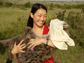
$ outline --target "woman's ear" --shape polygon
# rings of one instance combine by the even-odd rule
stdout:
[[[31,18],[33,18],[33,14],[31,12],[30,14]]]

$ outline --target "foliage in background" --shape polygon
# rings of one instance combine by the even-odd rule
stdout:
[[[19,17],[17,18],[17,22],[13,22],[15,21],[11,22],[10,26],[11,25],[10,29],[9,27],[4,30],[5,31],[0,31],[0,40],[9,39],[7,38],[12,38],[12,37],[20,35],[23,31],[24,29],[27,25],[26,22],[27,24],[27,20],[24,16],[21,17]]]
[[[0,1],[0,6],[4,4],[2,3],[4,2]]]
[[[53,10],[53,6],[54,7],[52,2],[49,6],[49,10]]]
[[[84,13],[84,7],[82,7],[81,12]]]
[[[9,7],[10,7],[14,4],[10,2],[6,2],[5,1],[4,6]]]
[[[81,55],[82,58],[80,59],[79,58],[80,56],[76,54],[80,54],[79,53],[78,51],[80,50],[76,51],[78,50],[75,50],[79,48],[75,48],[77,47],[81,48],[84,47],[84,17],[82,13],[71,12],[73,11],[69,12],[69,13],[67,17],[64,17],[66,12],[66,10],[64,10],[64,11],[56,13],[54,14],[57,16],[49,17],[48,16],[48,20],[46,22],[47,26],[48,25],[51,19],[55,19],[58,18],[58,19],[66,21],[69,25],[71,27],[69,29],[71,38],[73,38],[74,42],[75,40],[76,45],[74,50],[71,48],[69,48],[69,52],[68,50],[66,54],[66,51],[60,52],[62,51],[57,51],[56,54],[58,55],[53,56],[57,59],[59,59],[55,61],[58,63],[59,63],[63,61],[65,63],[67,61],[69,63],[74,63],[74,62],[79,63],[79,62],[77,62],[78,60],[81,62],[80,63],[82,63],[84,62],[80,61],[81,60],[83,60],[83,58]],[[12,38],[12,37],[20,35],[23,31],[24,29],[27,25],[26,22],[27,24],[27,18],[26,20],[25,16],[20,16],[22,17],[17,17],[17,22],[13,22],[11,23],[11,27],[4,30],[4,32],[0,32],[0,40],[4,39],[3,40],[5,39]],[[0,46],[0,54],[5,54],[6,48],[4,48],[1,44]],[[64,58],[65,60],[68,56],[69,60],[64,61]],[[73,56],[77,57],[77,60],[73,58],[75,57]],[[79,51],[84,52],[82,50]],[[62,61],[60,61],[61,58]],[[82,52],[81,54],[83,54]],[[61,56],[62,55],[64,56]],[[60,56],[62,57],[59,57]]]
[[[65,5],[54,4],[50,5],[52,4],[45,4],[45,5],[48,9],[49,10],[53,12],[52,8],[53,9],[58,9],[56,8],[65,9],[72,9],[76,8],[77,9],[81,9],[81,13],[80,11],[78,12],[72,12],[74,11],[69,12],[69,13],[65,18],[65,15],[67,11],[65,10],[61,12],[59,11],[57,14],[56,12],[53,14],[56,14],[51,17],[48,17],[46,22],[47,26],[50,22],[50,20],[58,18],[58,19],[66,21],[69,25],[70,26],[69,30],[70,34],[70,37],[75,41],[76,45],[75,47],[68,47],[70,48],[66,51],[63,51],[57,50],[55,56],[54,56],[56,63],[84,63],[84,48],[83,50],[84,46],[84,4],[71,5],[63,4]],[[17,22],[12,21],[10,25],[12,26],[7,28],[3,31],[1,29],[0,32],[0,40],[2,40],[14,37],[19,35],[22,34],[22,33],[24,29],[27,25],[27,18],[24,17],[26,16],[20,16],[18,17],[17,18]],[[5,61],[7,58],[9,54],[8,55],[8,51],[6,47],[5,49],[1,44],[0,46],[0,58],[1,56],[0,61],[0,63],[5,63]],[[14,5],[9,5],[8,7],[16,8],[14,7],[19,8],[25,10],[26,10],[27,7],[24,6],[24,4],[20,4],[12,3]],[[4,3],[0,5],[1,6],[6,7],[4,6],[5,2],[1,2]],[[32,5],[31,3],[28,4]]]
[[[65,16],[64,18],[66,10],[65,10],[62,12],[59,11],[58,13],[54,13],[56,14],[58,19],[63,20],[64,20]]]
[[[65,16],[65,12],[67,11],[63,11],[63,12],[56,13],[58,19],[66,21],[69,25],[70,26],[69,30],[71,31],[69,31],[71,36],[75,41],[77,43],[81,46],[84,47],[84,36],[83,38],[84,35],[84,31],[83,33],[84,29],[84,15],[81,13],[76,13],[72,11],[70,12],[69,13],[67,17],[63,17]]]
[[[55,8],[68,9],[75,9],[73,8],[78,9],[83,9],[84,8],[84,4],[79,4],[73,5],[63,4],[65,5],[53,4],[54,3],[46,4],[47,3],[43,4],[50,10],[53,10]],[[12,3],[8,1],[9,2],[0,1],[0,5],[3,5],[5,7],[11,7],[12,6],[18,8],[16,7],[21,8],[24,10],[27,10],[24,8],[29,8],[34,4],[30,3],[30,1],[27,2],[23,4],[20,4]]]
[[[29,2],[25,3],[24,6],[25,7],[30,8],[31,6],[30,0]]]

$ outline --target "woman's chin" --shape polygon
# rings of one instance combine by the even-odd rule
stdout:
[[[43,27],[43,24],[41,24],[37,26],[42,27]]]

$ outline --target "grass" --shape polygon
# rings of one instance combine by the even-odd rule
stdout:
[[[4,29],[3,30],[6,28],[11,27],[10,23],[11,24],[13,22],[17,22],[17,19],[20,17],[24,16],[26,20],[27,19],[28,19],[29,14],[30,10],[31,9],[25,10],[27,11],[16,8],[0,8],[0,25],[1,25],[0,29]],[[5,23],[5,27],[4,25]]]
[[[82,55],[84,55],[84,51],[83,48],[81,48],[77,43],[75,47],[69,47],[69,49],[65,51],[57,50],[55,56],[54,57],[56,62],[59,63],[83,63],[84,62],[83,58],[84,60],[84,56]]]
[[[15,33],[11,33],[10,38],[17,35],[17,34],[21,34],[23,30],[26,26],[27,20],[30,12],[30,8],[27,8],[27,10],[24,10],[20,8],[15,8],[11,7],[7,8],[6,7],[2,7],[1,9],[0,7],[0,32],[3,32],[7,31],[7,35],[6,33],[3,33],[7,36],[9,31],[13,30],[12,31]],[[76,46],[74,47],[69,47],[68,50],[64,51],[61,50],[57,50],[54,56],[55,62],[58,63],[84,63],[84,49],[75,42],[76,44]],[[52,10],[48,10],[47,17],[47,21],[56,17],[55,13],[58,13],[59,11],[62,12],[63,10],[64,9],[55,8]],[[3,47],[1,51],[0,49],[0,63],[5,63],[6,60],[9,54],[7,49],[4,48]],[[66,9],[65,18],[67,16],[70,11],[77,12],[81,12],[81,9]],[[13,63],[15,63],[15,61],[13,58]],[[20,2],[19,0],[19,4],[23,2],[22,1]],[[9,30],[7,30],[5,29],[9,28]],[[19,26],[14,25],[16,24]],[[34,2],[33,2],[31,3],[36,3]],[[49,2],[47,3],[52,3],[50,2]],[[62,3],[62,2],[60,2],[58,3]],[[77,2],[76,2],[74,3],[79,3]],[[18,2],[17,0],[16,3]],[[64,3],[66,2],[63,2],[63,4]],[[73,4],[72,1],[71,3]],[[83,3],[82,1],[81,3]],[[11,36],[12,35],[14,36]]]
[[[4,8],[0,8],[0,29],[4,29],[8,27],[11,27],[10,23],[13,22],[17,22],[17,19],[20,17],[24,16],[26,20],[27,18],[28,20],[28,17],[30,12],[30,8],[26,9],[28,10],[24,10],[17,8],[11,8],[13,7],[8,8],[2,7]],[[60,8],[55,9],[55,8],[52,10],[48,10],[47,17],[48,18],[53,18],[53,15],[54,17],[56,12],[57,14],[60,10],[62,13],[63,9],[58,9]],[[64,16],[67,16],[70,11],[78,12],[82,12],[81,11],[80,9],[70,9],[72,10],[68,9],[70,10],[67,9],[66,11],[66,15]],[[5,27],[4,25],[5,23]],[[53,11],[53,12],[52,13],[52,11]]]

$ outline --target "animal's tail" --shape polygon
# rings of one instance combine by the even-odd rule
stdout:
[[[12,53],[7,59],[6,63],[12,63],[12,57],[13,59]]]

